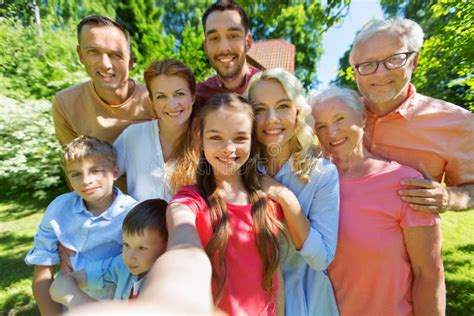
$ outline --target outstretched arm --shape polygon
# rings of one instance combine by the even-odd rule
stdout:
[[[49,292],[53,300],[66,306],[70,308],[82,305],[88,303],[96,301],[90,297],[80,289],[87,286],[85,270],[81,270],[79,271],[73,272],[66,275],[62,275],[55,280],[51,286]]]
[[[211,282],[212,268],[209,260],[200,243],[195,226],[195,214],[187,207],[180,204],[172,204],[168,207],[167,220],[169,233],[168,250],[158,258],[153,267],[148,274],[144,289],[137,300],[140,304],[133,304],[122,302],[102,302],[85,306],[71,311],[71,315],[85,315],[89,314],[100,315],[109,315],[113,312],[119,312],[123,314],[136,314],[140,313],[161,314],[179,313],[190,314],[200,314],[207,315],[216,314],[212,299]]]

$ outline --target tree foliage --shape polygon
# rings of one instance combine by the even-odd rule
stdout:
[[[382,0],[381,5],[387,17],[398,15],[414,20],[421,25],[425,33],[425,41],[420,53],[419,63],[412,80],[418,91],[424,94],[451,102],[474,111],[474,8],[472,1],[464,0]],[[333,83],[348,86],[353,85],[351,71],[348,61],[349,51],[340,60],[340,69],[338,78]]]
[[[55,92],[67,86],[83,80],[85,76],[76,76],[77,72],[81,68],[75,56],[75,27],[79,20],[90,14],[102,14],[110,16],[122,22],[131,34],[136,65],[131,75],[140,79],[144,69],[152,60],[167,57],[175,57],[190,65],[196,74],[198,80],[203,80],[214,72],[208,63],[201,45],[204,38],[201,23],[201,16],[212,1],[208,0],[161,1],[133,0],[113,2],[105,0],[16,0],[5,0],[0,10],[2,32],[0,56],[9,62],[11,66],[2,68],[1,77],[5,78],[3,86],[10,96],[37,98],[51,98]],[[290,1],[242,0],[241,4],[249,15],[253,34],[255,40],[278,38],[284,38],[296,46],[296,74],[308,86],[316,79],[316,67],[322,52],[321,47],[322,35],[326,29],[338,21],[345,13],[349,0],[333,1],[318,1],[296,0]],[[34,88],[27,87],[22,69],[17,69],[17,63],[36,74]],[[35,3],[40,9],[41,25],[35,21],[33,8]],[[24,58],[16,61],[12,57],[11,51],[18,48]],[[12,34],[19,35],[21,42],[15,43]],[[39,27],[43,33],[43,38],[38,34]]]
[[[0,145],[0,178],[8,182],[12,189],[33,192],[39,197],[43,197],[46,190],[60,184],[59,149],[54,138],[49,103],[35,104],[24,99],[51,99],[55,93],[65,88],[86,80],[87,76],[76,55],[75,48],[77,44],[76,25],[84,17],[91,14],[104,14],[121,21],[131,34],[133,53],[137,61],[131,75],[141,80],[144,69],[152,60],[173,57],[180,59],[191,67],[200,82],[214,73],[202,48],[204,37],[201,20],[204,10],[211,4],[210,0],[159,1],[143,0],[110,1],[106,0],[3,0],[0,10],[0,93],[21,101],[3,108],[0,130],[2,138]],[[333,1],[322,1],[294,0],[290,1],[242,0],[241,4],[249,14],[254,40],[284,38],[296,46],[296,73],[306,85],[312,84],[316,75],[316,66],[321,54],[321,40],[323,32],[337,21],[345,12],[349,0]],[[35,15],[35,8],[39,9],[39,15]]]

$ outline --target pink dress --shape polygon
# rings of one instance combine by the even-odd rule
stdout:
[[[401,187],[399,183],[400,179],[415,178],[422,178],[421,174],[413,169],[392,161],[389,166],[378,172],[354,179],[340,180],[340,192],[341,200],[338,242],[335,258],[329,267],[329,274],[334,288],[339,309],[341,315],[413,315],[412,293],[411,291],[413,279],[411,266],[403,236],[403,228],[407,227],[428,226],[437,225],[440,221],[439,216],[429,213],[416,211],[408,207],[407,203],[402,202],[397,192]]]
[[[217,306],[230,315],[276,315],[276,301],[278,286],[277,275],[274,276],[272,293],[268,293],[262,289],[263,267],[254,236],[252,214],[251,215],[252,205],[237,205],[226,203],[228,213],[231,233],[225,253],[227,265],[227,280],[225,285],[223,298]],[[196,186],[185,186],[178,192],[170,203],[178,203],[188,206],[196,215],[196,226],[202,245],[206,247],[212,236],[212,230],[208,208],[206,203],[199,193]],[[277,212],[276,217],[282,219],[281,209],[278,204],[274,204]],[[215,296],[215,287],[213,291]]]

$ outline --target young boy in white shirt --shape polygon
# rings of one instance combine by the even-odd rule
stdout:
[[[158,257],[166,251],[168,235],[166,228],[166,211],[167,203],[160,199],[152,199],[143,201],[134,207],[125,218],[123,224],[123,254],[115,257],[86,264],[85,269],[61,276],[54,281],[50,289],[50,296],[56,301],[70,308],[95,301],[80,289],[82,288],[102,288],[108,285],[116,285],[114,299],[119,300],[135,299],[139,295],[147,274]]]
[[[54,268],[59,262],[58,244],[70,249],[76,253],[71,258],[72,267],[76,271],[84,268],[87,262],[99,259],[104,259],[115,256],[121,252],[121,228],[124,217],[136,203],[134,199],[124,194],[112,184],[118,173],[117,160],[113,147],[108,143],[92,137],[80,136],[66,146],[62,155],[61,164],[74,191],[59,196],[48,206],[34,238],[34,247],[30,250],[25,258],[25,262],[29,265],[34,265],[34,271],[32,289],[41,314],[46,315],[60,314],[61,306],[53,301],[49,294],[49,288],[54,279]],[[100,290],[85,290],[93,297],[97,299],[112,298],[114,287],[107,287]]]

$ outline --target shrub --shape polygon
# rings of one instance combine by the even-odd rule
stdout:
[[[56,26],[48,20],[43,20],[42,26],[43,32],[40,36],[35,26],[24,26],[14,18],[0,18],[0,66],[0,93],[17,100],[30,99],[51,99],[54,94],[63,89],[79,82],[85,81],[87,75],[79,62],[75,49],[77,42],[74,25],[65,25],[61,27]]]
[[[21,103],[0,95],[0,179],[6,186],[11,193],[32,193],[34,198],[41,200],[46,198],[47,191],[58,187],[64,184],[59,164],[60,156],[60,147],[54,136],[54,130],[51,113],[51,104],[46,101],[32,101]]]

